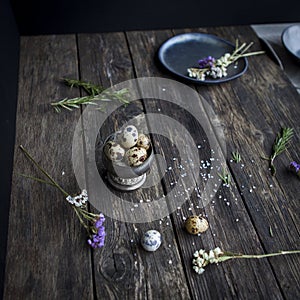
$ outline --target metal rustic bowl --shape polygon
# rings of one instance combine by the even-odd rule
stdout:
[[[102,160],[105,167],[107,169],[109,182],[116,188],[123,191],[134,190],[140,187],[145,182],[146,178],[146,173],[150,168],[154,157],[152,145],[150,147],[147,151],[148,158],[139,166],[135,167],[129,166],[123,162],[114,162],[109,159],[104,152],[104,148],[107,142],[111,140],[114,140],[117,133],[116,133],[109,136],[105,141],[101,149],[102,153]]]

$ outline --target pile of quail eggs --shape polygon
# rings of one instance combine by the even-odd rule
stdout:
[[[115,134],[115,139],[107,142],[104,147],[104,152],[108,159],[115,163],[120,162],[125,162],[128,166],[132,167],[136,167],[141,165],[147,159],[148,155],[147,151],[151,146],[149,137],[142,133],[139,133],[136,127],[132,125],[127,125],[122,131]]]

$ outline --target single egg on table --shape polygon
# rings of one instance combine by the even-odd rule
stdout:
[[[136,145],[140,147],[142,147],[146,149],[147,151],[150,147],[151,143],[149,137],[144,134],[140,134],[138,137]]]
[[[126,148],[130,148],[136,145],[138,138],[138,131],[136,127],[132,125],[130,125],[125,127],[121,135],[120,136],[120,142],[122,146]]]
[[[151,252],[156,251],[160,246],[162,241],[160,232],[156,231],[158,230],[149,230],[146,232],[145,232],[141,239],[141,244],[144,249]]]
[[[117,143],[113,141],[110,141],[106,143],[104,147],[104,152],[107,157],[112,161],[120,161],[124,158],[125,152],[125,150]]]
[[[195,235],[201,233],[205,232],[208,228],[209,226],[208,222],[205,218],[195,215],[193,216],[191,216],[186,220],[185,225],[186,230],[191,234]]]
[[[125,159],[128,165],[134,167],[141,165],[147,158],[147,150],[141,147],[134,147],[126,151],[125,155]]]

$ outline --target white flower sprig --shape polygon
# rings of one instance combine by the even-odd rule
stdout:
[[[236,40],[235,49],[232,54],[226,53],[221,57],[217,59],[211,56],[198,60],[199,67],[192,67],[187,69],[188,75],[189,77],[199,79],[197,80],[204,81],[208,75],[214,79],[225,77],[227,76],[227,67],[231,64],[237,61],[239,58],[256,55],[263,54],[266,52],[262,51],[250,52],[246,53],[246,51],[253,45],[253,41],[249,44],[244,43],[239,46],[239,42],[240,41]]]
[[[70,195],[67,196],[66,199],[69,203],[75,205],[76,207],[80,207],[87,203],[88,201],[88,195],[86,190],[84,188],[81,193],[78,195],[73,197]]]
[[[106,234],[104,224],[105,218],[103,214],[101,213],[96,214],[88,211],[87,205],[88,199],[88,193],[84,188],[79,195],[72,196],[68,193],[47,173],[35,160],[21,144],[19,147],[25,155],[37,168],[47,179],[44,179],[26,175],[20,174],[24,177],[31,179],[35,181],[53,186],[57,188],[64,196],[74,210],[81,224],[86,230],[89,236],[87,242],[93,249],[104,247],[105,238]]]
[[[201,249],[197,251],[193,254],[193,258],[192,262],[194,271],[199,274],[201,274],[205,271],[205,267],[210,264],[223,262],[231,259],[250,258],[263,258],[282,255],[293,254],[300,254],[300,250],[282,251],[276,252],[278,253],[262,254],[256,255],[236,254],[228,252],[224,252],[218,247],[215,248],[215,249],[207,251]]]

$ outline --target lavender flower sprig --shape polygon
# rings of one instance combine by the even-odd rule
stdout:
[[[235,50],[231,53],[225,53],[224,55],[217,59],[211,56],[198,60],[199,68],[188,68],[187,71],[189,77],[199,79],[197,80],[204,81],[207,75],[215,79],[225,77],[227,76],[227,67],[231,64],[235,62],[239,59],[243,57],[251,56],[255,55],[264,54],[264,51],[259,51],[246,53],[253,44],[253,41],[249,44],[243,43],[240,47],[237,39],[236,41]]]
[[[20,148],[26,156],[37,168],[40,172],[46,176],[47,180],[42,179],[31,176],[20,174],[23,176],[45,184],[51,185],[55,187],[62,192],[68,202],[74,210],[82,226],[86,229],[89,236],[88,243],[91,247],[96,248],[100,248],[104,246],[105,237],[106,235],[105,228],[103,225],[105,218],[103,214],[95,214],[87,210],[88,195],[86,190],[82,190],[81,194],[74,196],[72,196],[68,193],[47,173],[35,160],[24,147],[20,144]]]
[[[293,171],[299,178],[300,176],[300,164],[296,163],[298,162],[292,161],[294,162],[291,162],[289,166],[292,172]]]
[[[232,259],[241,259],[258,258],[256,259],[282,255],[295,254],[300,254],[300,250],[283,251],[275,252],[277,253],[263,254],[256,255],[236,254],[228,252],[223,252],[219,247],[215,248],[215,249],[207,251],[201,249],[193,254],[193,258],[192,262],[193,268],[196,273],[201,274],[205,271],[205,267],[210,264],[223,262]]]

